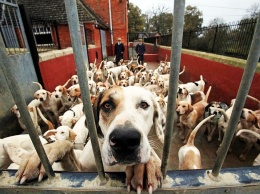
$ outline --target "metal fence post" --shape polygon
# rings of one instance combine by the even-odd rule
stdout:
[[[72,42],[73,51],[76,64],[77,72],[79,79],[79,83],[81,91],[82,99],[84,107],[84,112],[88,120],[87,121],[93,151],[97,168],[98,174],[102,184],[106,181],[102,160],[96,128],[93,114],[92,109],[92,105],[91,103],[89,90],[88,81],[86,74],[86,70],[83,57],[83,53],[81,41],[80,28],[78,15],[77,8],[76,0],[64,0],[68,21],[70,34]]]
[[[169,83],[173,84],[169,88],[169,92],[167,108],[166,123],[166,127],[164,143],[162,160],[162,164],[161,168],[163,175],[164,179],[166,177],[167,167],[168,162],[172,136],[173,131],[176,127],[174,124],[174,114],[176,114],[175,108],[171,108],[176,106],[177,91],[179,76],[180,66],[180,62],[182,45],[183,29],[184,23],[185,1],[174,0],[174,15],[172,35],[171,54],[171,60],[170,76]]]
[[[215,31],[213,42],[211,52],[214,53],[214,48],[215,44],[218,31],[218,26],[217,24]]]
[[[256,68],[260,55],[260,14],[259,12],[258,20],[256,26],[252,43],[250,49],[249,55],[247,60],[246,65],[240,85],[234,106],[228,125],[224,138],[217,157],[216,160],[214,167],[212,171],[212,176],[217,177],[223,164],[225,158],[231,143],[241,112],[243,107],[245,103],[246,98],[252,82]]]

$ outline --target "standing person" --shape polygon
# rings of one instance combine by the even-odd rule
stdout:
[[[140,40],[139,38],[138,43],[135,49],[137,54],[138,59],[138,63],[142,65],[143,65],[144,61],[144,54],[146,51],[145,45],[143,43],[141,38]]]
[[[119,36],[118,41],[115,45],[115,49],[116,61],[116,65],[118,65],[118,63],[122,58],[123,60],[123,55],[125,50],[124,45],[121,41],[121,39]]]

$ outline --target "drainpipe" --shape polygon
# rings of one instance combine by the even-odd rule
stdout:
[[[112,19],[111,3],[111,0],[109,0],[109,12],[110,26],[111,37],[111,41],[112,47],[114,43],[113,42],[113,32]],[[113,50],[112,48],[112,52],[113,54]]]

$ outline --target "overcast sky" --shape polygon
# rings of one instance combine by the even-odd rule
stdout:
[[[256,3],[260,4],[260,0],[186,0],[185,2],[185,6],[189,5],[194,6],[196,6],[199,10],[203,12],[203,20],[204,18],[203,26],[207,26],[212,19],[216,18],[220,18],[224,19],[224,22],[229,23],[238,21],[244,17],[242,16],[248,15],[247,9],[251,8],[251,6],[255,3]],[[158,6],[168,8],[169,12],[173,12],[174,0],[129,0],[130,3],[132,3],[137,6],[142,10],[142,13],[146,13],[154,8],[158,8]]]

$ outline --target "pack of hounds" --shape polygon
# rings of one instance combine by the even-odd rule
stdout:
[[[101,152],[105,171],[125,171],[127,190],[135,189],[139,194],[143,189],[151,193],[162,186],[162,175],[160,170],[161,156],[155,152],[158,142],[163,145],[167,109],[170,65],[166,56],[165,60],[160,62],[157,68],[152,70],[146,62],[142,66],[133,60],[123,61],[116,67],[112,61],[103,60],[100,64],[92,63],[86,66],[89,89]],[[34,98],[28,105],[28,110],[38,134],[54,170],[79,171],[93,172],[97,170],[86,125],[87,119],[84,113],[81,92],[77,75],[73,75],[65,84],[57,86],[54,91],[46,91],[38,82],[33,82],[38,88],[34,94]],[[206,127],[205,138],[210,143],[218,131],[219,147],[225,134],[235,101],[234,98],[230,103],[213,101],[207,102],[212,88],[210,85],[205,92],[205,85],[208,84],[202,76],[197,81],[185,83],[179,81],[176,102],[174,122],[180,132],[179,138],[183,140],[184,145],[180,148],[178,153],[180,170],[202,169],[200,152],[194,144],[196,134],[202,125]],[[22,184],[37,177],[40,182],[46,175],[28,135],[27,130],[21,118],[18,107],[14,105],[11,110],[17,117],[20,125],[24,130],[24,134],[7,137],[0,140],[1,150],[0,169],[17,169],[17,181]],[[255,110],[243,108],[230,149],[231,152],[236,138],[242,139],[246,145],[238,157],[245,161],[250,150],[260,138],[260,101],[252,96],[247,97],[259,103]],[[255,160],[253,165],[260,165],[260,154]],[[179,74],[185,73],[185,67]]]

